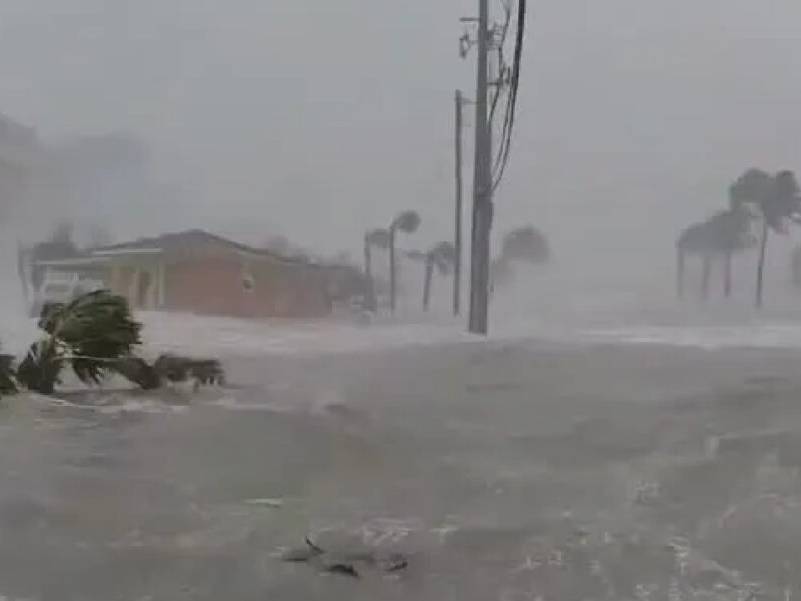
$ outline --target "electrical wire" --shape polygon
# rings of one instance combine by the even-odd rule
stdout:
[[[510,84],[510,90],[508,95],[501,140],[498,153],[493,170],[495,174],[493,178],[493,191],[497,188],[501,181],[509,160],[516,108],[519,84],[526,9],[525,0],[519,0],[517,20],[517,30],[514,59]]]
[[[495,89],[491,105],[489,123],[493,123],[498,102],[502,92],[504,80],[506,76],[507,68],[504,55],[504,48],[508,33],[511,21],[511,7],[510,0],[506,0],[501,3],[505,14],[504,24],[501,28],[501,34],[500,39],[497,45],[498,49],[498,80],[495,84]]]
[[[518,0],[516,35],[514,54],[509,93],[507,99],[500,145],[493,170],[494,172],[492,190],[496,190],[501,181],[509,161],[519,86],[521,67],[523,43],[525,31],[526,5],[526,0]]]

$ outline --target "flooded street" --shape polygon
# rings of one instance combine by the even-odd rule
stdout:
[[[463,346],[322,357],[228,358],[231,388],[190,395],[177,390],[160,396],[110,391],[62,395],[63,402],[24,396],[4,401],[0,426],[0,592],[8,599],[75,600],[210,599],[465,599],[469,600],[566,599],[784,598],[796,588],[801,525],[801,416],[798,354],[785,351],[704,351],[653,347]],[[303,547],[306,535],[330,557],[352,566],[358,576],[326,572],[326,562],[290,563],[280,560],[287,548]],[[409,566],[389,572],[368,558],[402,553]]]

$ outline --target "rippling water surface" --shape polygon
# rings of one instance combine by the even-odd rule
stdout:
[[[795,590],[801,546],[801,427],[799,356],[786,351],[691,351],[674,348],[467,346],[336,356],[228,359],[233,387],[190,396],[178,390],[154,396],[107,390],[63,395],[60,400],[24,396],[5,402],[0,416],[0,590],[9,599],[97,600],[188,599],[605,599],[783,598]],[[367,562],[353,564],[361,578],[321,573],[320,566],[281,562],[283,550],[302,545],[307,534],[334,557],[352,557],[355,552],[404,553],[409,568],[388,574]]]

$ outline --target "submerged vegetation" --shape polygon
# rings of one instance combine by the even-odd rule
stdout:
[[[158,388],[167,382],[194,381],[196,385],[224,383],[224,373],[217,359],[197,359],[167,354],[159,356],[152,364],[133,352],[141,342],[140,333],[143,325],[134,320],[125,297],[103,290],[82,295],[69,303],[48,305],[43,309],[38,325],[44,335],[32,343],[23,359],[16,366],[12,355],[0,355],[0,394],[8,394],[24,389],[51,395],[61,382],[65,369],[70,368],[79,381],[88,385],[98,385],[109,376],[116,374],[147,390]]]

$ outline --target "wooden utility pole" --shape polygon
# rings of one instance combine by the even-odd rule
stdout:
[[[492,158],[491,125],[488,121],[488,58],[490,38],[488,0],[479,0],[477,39],[477,79],[475,101],[476,108],[475,129],[475,155],[471,247],[471,266],[469,332],[486,335],[488,330],[489,264],[490,240],[490,231],[492,223]]]
[[[455,93],[455,224],[454,245],[455,251],[453,285],[453,315],[460,315],[462,260],[463,255],[462,242],[463,186],[462,181],[462,139],[463,117],[462,111],[464,100],[461,91],[457,89]]]
[[[390,310],[391,314],[395,314],[396,302],[396,270],[395,245],[395,236],[396,228],[394,222],[389,229],[389,244],[390,290]]]
[[[365,309],[372,311],[376,311],[376,303],[374,282],[372,274],[371,245],[369,232],[366,232],[364,236],[364,301]]]

